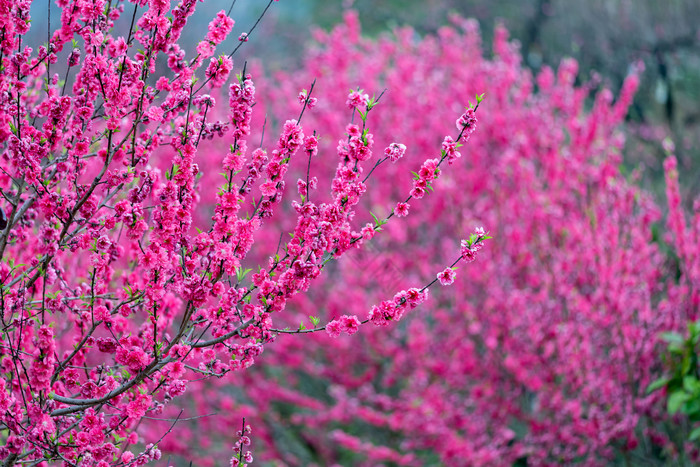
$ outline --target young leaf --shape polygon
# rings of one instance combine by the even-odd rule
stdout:
[[[680,334],[673,332],[665,332],[660,334],[660,339],[666,342],[671,343],[683,344],[684,343],[684,339]]]
[[[700,427],[696,427],[698,428],[693,429],[690,434],[688,439],[690,440],[688,441],[694,441],[700,438]]]
[[[240,267],[239,267],[237,268],[236,269],[236,274],[238,282],[241,282],[249,272],[253,271],[252,270],[251,268],[244,269]]]
[[[656,380],[649,384],[646,391],[647,393],[648,394],[661,388],[667,385],[671,380],[671,378],[667,377],[663,377]]]
[[[667,407],[668,413],[672,415],[676,413],[680,410],[682,406],[690,397],[688,394],[681,390],[679,390],[672,393],[669,398],[667,403]]]

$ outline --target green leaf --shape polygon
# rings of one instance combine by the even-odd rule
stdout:
[[[668,351],[672,353],[678,355],[682,355],[685,353],[684,350],[684,343],[670,343],[668,346]]]
[[[660,339],[666,342],[671,343],[683,344],[685,341],[683,337],[679,334],[674,332],[665,332],[660,334]]]
[[[676,391],[671,394],[668,400],[667,407],[668,413],[672,415],[678,412],[682,406],[690,397],[688,394],[682,391]]]
[[[688,439],[690,440],[688,441],[694,441],[700,438],[700,427],[696,427],[698,428],[693,429],[690,434]]]
[[[319,325],[320,319],[317,317],[313,316],[309,316],[310,319],[315,327]]]
[[[700,399],[694,397],[683,406],[683,412],[688,415],[689,419],[693,422],[700,421]]]
[[[373,212],[369,212],[374,220],[374,229],[377,230],[381,230],[381,226],[382,226],[387,223],[387,219],[379,219]]]
[[[250,268],[244,269],[240,267],[236,268],[236,274],[238,282],[240,282],[244,279],[246,275],[252,271],[252,269]]]
[[[697,343],[700,336],[700,323],[696,322],[692,322],[688,324],[688,328],[690,335],[690,339],[693,343]]]
[[[306,330],[306,326],[305,325],[302,321],[299,326],[299,330],[301,331],[302,330]]]
[[[375,222],[375,230],[379,231],[382,230],[381,227],[389,222],[385,219],[379,219],[374,213],[370,212]]]
[[[692,394],[693,393],[697,392],[698,386],[698,380],[694,376],[688,375],[683,378],[683,387],[686,391],[687,392]]]
[[[683,375],[689,374],[691,370],[693,367],[697,367],[697,364],[691,361],[691,358],[687,355],[686,354],[683,358],[681,365],[681,371]]]
[[[671,380],[671,378],[667,377],[663,377],[656,380],[649,384],[646,391],[648,393],[650,393],[659,389],[666,386]]]

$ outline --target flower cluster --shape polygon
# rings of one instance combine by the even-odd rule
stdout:
[[[251,427],[245,423],[245,419],[243,419],[243,429],[237,431],[238,441],[237,440],[233,447],[234,455],[230,461],[230,467],[247,467],[253,460],[252,451],[245,449],[252,444],[251,443],[250,435],[252,431]]]
[[[376,305],[372,306],[368,316],[369,321],[378,326],[387,326],[390,322],[400,320],[406,311],[414,308],[427,300],[429,295],[427,288],[423,289],[412,288],[407,290],[403,290],[394,295],[393,300],[385,300]]]
[[[313,97],[311,97],[306,89],[303,89],[298,95],[298,100],[300,104],[305,105],[310,109],[314,108],[316,106],[317,102],[317,98]]]
[[[345,333],[351,335],[358,331],[359,327],[361,324],[358,318],[355,316],[344,315],[339,318],[330,322],[326,326],[326,332],[332,337],[338,337],[341,333]]]
[[[424,161],[418,173],[414,177],[414,182],[410,194],[413,198],[420,199],[424,197],[428,189],[431,188],[431,182],[439,177],[440,172],[439,165],[441,160],[435,159],[430,159],[425,161]]]
[[[351,109],[364,109],[369,102],[369,95],[365,93],[361,90],[351,90],[347,98],[346,103],[347,107]]]
[[[475,260],[477,252],[483,247],[483,241],[488,238],[483,228],[478,226],[469,238],[461,241],[461,258],[467,262],[471,262]]]
[[[647,385],[664,374],[659,358],[659,332],[677,329],[698,316],[698,211],[685,212],[678,187],[679,171],[671,157],[666,164],[669,208],[668,224],[661,223],[661,205],[632,183],[620,166],[624,138],[620,129],[640,78],[629,75],[618,96],[578,79],[576,62],[565,60],[555,69],[528,70],[502,27],[496,27],[492,54],[483,52],[477,22],[456,18],[434,36],[418,40],[411,30],[398,29],[392,38],[363,39],[357,16],[349,13],[344,24],[317,36],[318,45],[308,54],[303,71],[258,81],[266,112],[281,120],[309,80],[334,83],[315,94],[322,103],[307,117],[319,135],[318,153],[335,150],[337,139],[327,137],[348,123],[348,89],[390,89],[381,100],[383,111],[370,115],[374,143],[383,149],[398,141],[410,148],[397,164],[379,163],[387,154],[367,160],[374,168],[360,204],[375,213],[372,241],[358,240],[363,250],[350,249],[331,272],[317,277],[323,285],[298,296],[284,308],[289,335],[282,333],[236,388],[246,395],[234,400],[211,390],[206,394],[232,406],[239,400],[256,400],[245,405],[252,415],[261,399],[270,411],[250,421],[270,435],[256,444],[256,458],[292,464],[304,456],[322,464],[473,465],[605,465],[623,459],[660,465],[684,462],[695,455],[679,439],[693,424],[668,415],[663,394],[646,392]],[[310,312],[333,322],[349,315],[367,321],[353,337],[333,337],[307,328]],[[485,89],[494,105],[478,106],[478,132],[461,148],[476,122],[467,108],[454,135],[436,140],[435,136],[455,132],[454,96],[471,96]],[[434,278],[430,306],[407,312],[393,297],[395,292]],[[311,175],[334,174],[338,160],[314,157]],[[302,449],[291,455],[275,433],[281,423]],[[457,251],[461,261],[477,260],[453,273],[446,271],[446,252]],[[481,233],[472,226],[486,225],[494,238],[479,252]],[[350,228],[359,238],[368,219],[358,213]],[[353,110],[361,138],[365,107],[360,102]],[[423,184],[425,193],[419,201],[406,195]],[[450,287],[440,287],[437,271],[454,281]],[[271,228],[266,240],[275,247],[280,235]],[[290,176],[306,180],[306,163]],[[453,242],[453,235],[465,239],[464,246]],[[308,333],[302,346],[296,334]]]
[[[225,11],[217,12],[190,58],[181,43],[198,1],[134,0],[115,2],[78,0],[58,1],[60,26],[36,52],[23,39],[31,26],[30,0],[0,1],[0,111],[0,322],[0,435],[5,442],[0,453],[4,466],[45,463],[107,467],[145,465],[179,453],[207,464],[205,449],[222,429],[201,431],[190,426],[210,423],[197,415],[220,412],[216,405],[231,392],[208,392],[227,377],[230,372],[248,372],[277,338],[286,333],[353,334],[365,323],[388,324],[427,299],[427,289],[409,289],[378,305],[363,322],[358,312],[323,315],[325,326],[294,331],[287,327],[296,303],[313,293],[313,284],[337,273],[334,268],[325,274],[326,264],[371,246],[380,232],[398,223],[391,212],[367,225],[356,220],[369,215],[369,193],[383,161],[404,159],[405,145],[382,140],[385,156],[373,159],[375,140],[368,115],[379,100],[357,90],[337,100],[346,105],[342,124],[324,134],[307,130],[306,120],[320,110],[313,87],[289,94],[304,106],[300,115],[295,102],[269,121],[283,123],[272,140],[258,99],[259,91],[246,67],[235,69],[234,51],[220,51],[235,24]],[[231,465],[251,464],[249,426],[242,423]],[[421,170],[423,188],[437,176],[440,161],[430,159]],[[287,202],[289,173],[293,174],[301,200]],[[408,214],[408,200],[397,204],[397,218]],[[343,134],[335,149],[322,136]],[[241,404],[227,399],[220,404],[229,412]],[[280,394],[274,387],[260,395],[261,409],[268,394]],[[258,22],[236,44],[244,47]],[[314,156],[335,151],[337,158]],[[217,417],[227,427],[232,417]],[[261,439],[273,439],[263,427]],[[201,454],[187,447],[203,446]],[[392,197],[388,207],[402,198]]]
[[[468,141],[472,133],[475,131],[476,127],[477,119],[475,113],[475,108],[469,107],[460,117],[456,122],[456,127],[460,132],[461,138],[458,140],[464,142]]]
[[[225,11],[221,10],[217,14],[215,18],[209,23],[207,35],[204,40],[200,41],[197,47],[197,53],[202,60],[210,57],[213,55],[217,45],[222,43],[231,32],[235,23],[233,19],[228,16]]]

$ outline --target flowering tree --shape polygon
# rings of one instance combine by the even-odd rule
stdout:
[[[235,23],[224,10],[212,20],[193,57],[187,58],[181,46],[187,21],[194,11],[196,0],[183,0],[171,9],[170,1],[59,0],[61,25],[36,52],[25,44],[30,25],[29,0],[0,1],[0,121],[2,214],[0,218],[0,304],[2,308],[0,391],[0,456],[6,465],[141,465],[160,458],[163,436],[181,427],[182,410],[171,417],[162,431],[149,422],[164,414],[166,404],[184,393],[194,380],[244,372],[285,327],[284,311],[291,298],[310,292],[311,285],[332,261],[366,244],[384,225],[407,213],[409,201],[422,198],[476,127],[477,104],[453,114],[450,135],[437,143],[417,174],[411,188],[394,198],[394,208],[367,224],[353,220],[376,167],[399,161],[407,147],[394,141],[375,157],[370,113],[381,100],[359,92],[344,93],[355,123],[340,127],[338,149],[319,156],[318,138],[300,125],[306,111],[316,104],[312,86],[300,96],[301,106],[289,108],[279,136],[269,150],[251,141],[251,121],[257,90],[245,67],[230,80],[226,110],[215,103],[234,69],[233,52],[216,56],[217,48],[231,32]],[[472,260],[488,235],[479,227],[457,247],[447,269],[442,265],[419,283],[364,311],[315,320],[313,331],[331,335],[352,334],[365,324],[390,325],[427,298],[431,284],[453,282],[456,263]],[[285,175],[299,157],[308,170],[296,184],[298,197],[283,214],[290,219],[292,237],[277,239],[285,229],[274,223],[275,242],[257,241],[285,196]],[[234,447],[232,466],[251,462],[249,427],[239,416],[226,442]],[[327,202],[316,201],[316,179],[309,176],[311,160],[334,159],[335,169]],[[124,37],[114,31],[121,17],[130,25]],[[248,266],[254,258],[262,261],[254,274]],[[255,28],[239,35],[239,48]]]
[[[495,239],[477,267],[441,273],[442,283],[455,282],[450,289],[433,291],[434,306],[420,310],[390,329],[370,328],[351,337],[337,336],[340,325],[328,334],[280,335],[263,360],[230,387],[213,380],[197,396],[201,408],[215,400],[226,411],[238,406],[255,425],[258,456],[290,465],[539,465],[629,463],[697,460],[697,449],[684,444],[689,426],[667,413],[664,394],[646,389],[663,374],[658,336],[662,331],[679,330],[698,317],[699,215],[688,226],[681,206],[674,159],[667,159],[670,220],[664,229],[659,206],[633,183],[638,174],[625,175],[620,166],[624,137],[620,127],[639,81],[636,71],[628,77],[618,96],[594,83],[576,84],[577,64],[569,59],[532,77],[503,28],[496,29],[493,58],[483,56],[477,23],[457,18],[434,37],[418,38],[410,29],[397,29],[393,36],[372,40],[362,38],[355,15],[329,33],[316,32],[316,45],[309,50],[302,72],[258,80],[258,95],[266,95],[268,119],[283,119],[295,91],[316,77],[317,106],[308,117],[318,133],[320,150],[333,150],[338,144],[333,131],[344,126],[349,112],[344,100],[348,89],[388,89],[372,118],[375,123],[374,143],[384,148],[399,140],[407,147],[404,158],[417,169],[449,128],[449,116],[457,110],[452,97],[487,90],[489,106],[479,110],[480,128],[471,140],[469,154],[450,161],[461,170],[451,170],[442,178],[439,192],[395,207],[385,202],[413,189],[422,172],[410,175],[394,164],[376,169],[383,181],[361,201],[371,212],[407,215],[404,222],[383,226],[385,232],[364,249],[353,252],[320,280],[323,284],[287,304],[287,334],[303,334],[310,314],[333,320],[358,313],[443,268],[455,246],[445,231],[466,235],[465,225],[489,225]],[[208,417],[187,435],[201,444],[221,422]],[[318,158],[311,161],[319,186],[335,168],[333,160]],[[163,444],[190,457],[183,443],[166,439]],[[278,229],[261,230],[271,244],[277,241]]]

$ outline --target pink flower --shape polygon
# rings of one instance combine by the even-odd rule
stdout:
[[[363,228],[362,227],[361,234],[364,240],[371,240],[374,236],[376,232],[373,225],[371,223],[367,223]]]
[[[451,136],[446,136],[443,141],[442,146],[442,151],[444,151],[444,154],[448,161],[448,164],[452,164],[455,160],[461,157],[461,154],[457,150],[457,142],[455,142]]]
[[[47,354],[53,352],[55,347],[54,340],[54,336],[53,329],[46,325],[42,325],[39,329],[37,336],[37,346],[43,353]]]
[[[461,136],[460,141],[464,142],[468,141],[471,134],[475,131],[476,127],[477,119],[473,108],[468,108],[464,114],[457,120],[456,125],[457,129],[461,132]]]
[[[336,338],[337,337],[341,334],[342,330],[342,324],[337,320],[333,320],[326,325],[325,329],[329,336]]]
[[[404,156],[406,150],[406,146],[402,144],[398,143],[391,143],[385,150],[385,154],[392,162],[396,162]]]
[[[186,390],[186,386],[184,381],[180,380],[174,380],[168,385],[167,394],[171,397],[176,397],[184,394]]]
[[[351,335],[357,332],[361,323],[357,316],[344,315],[339,318],[330,322],[326,326],[326,332],[332,337],[338,337],[343,332]]]
[[[304,134],[302,128],[296,120],[287,120],[284,125],[282,133],[278,142],[279,149],[293,154],[304,142]]]
[[[81,54],[80,49],[74,48],[70,55],[69,54],[68,65],[70,67],[72,67],[78,64],[80,57]]]
[[[423,198],[426,192],[425,189],[422,188],[418,186],[416,186],[411,190],[410,195],[414,198],[419,199]]]
[[[451,268],[446,268],[437,274],[437,278],[443,286],[450,285],[454,282],[456,275],[455,271]]]
[[[427,159],[422,165],[418,173],[421,180],[428,182],[437,178],[439,171],[438,166],[440,161],[437,159]]]
[[[134,346],[129,350],[122,346],[120,346],[117,350],[115,361],[120,364],[127,366],[132,372],[137,372],[146,367],[150,361],[150,358],[142,348]]]
[[[366,107],[369,102],[369,95],[362,93],[362,90],[358,91],[352,90],[348,96],[346,103],[349,109],[362,108]]]
[[[379,326],[383,326],[387,325],[392,321],[398,321],[402,316],[404,310],[402,307],[398,306],[391,300],[386,300],[372,307],[368,317],[370,321]]]
[[[318,153],[318,138],[314,135],[309,135],[304,138],[304,150],[309,153],[313,156]]]
[[[407,216],[409,212],[410,204],[408,203],[400,202],[396,204],[395,212],[398,217],[405,217]]]
[[[219,44],[224,41],[227,36],[231,31],[235,23],[234,20],[227,16],[224,10],[221,10],[213,20],[208,24],[208,32],[206,39],[216,44]]]
[[[358,331],[361,324],[360,320],[355,316],[344,315],[340,318],[341,324],[342,322],[343,329],[348,335],[352,335]]]
[[[129,402],[126,407],[125,412],[129,418],[138,420],[143,417],[149,408],[151,404],[152,400],[151,396],[147,394],[138,394],[133,401]]]
[[[260,189],[263,195],[269,197],[273,196],[276,192],[276,182],[272,181],[273,180],[268,180],[260,186]]]
[[[317,98],[312,97],[308,97],[308,91],[305,89],[299,93],[298,98],[299,103],[302,105],[306,104],[309,109],[311,109],[316,106],[317,102]]]
[[[481,249],[481,244],[472,244],[467,240],[461,240],[461,256],[463,260],[467,262],[471,262],[475,260],[477,252]]]
[[[227,80],[233,67],[233,60],[227,56],[223,55],[218,58],[212,58],[205,72],[205,76],[210,79],[210,83],[213,88],[218,88],[223,86]]]

